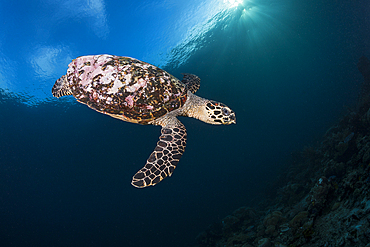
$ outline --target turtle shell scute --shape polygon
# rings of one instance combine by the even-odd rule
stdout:
[[[79,101],[98,111],[122,118],[126,121],[145,124],[183,106],[186,102],[187,96],[185,85],[177,79],[165,71],[153,65],[138,60],[133,58],[108,55],[99,55],[95,56],[88,56],[78,57],[70,63],[67,72],[67,79],[74,97]]]

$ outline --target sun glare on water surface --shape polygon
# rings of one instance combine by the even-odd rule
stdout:
[[[228,5],[230,9],[231,8],[239,6],[238,5],[243,3],[243,0],[224,0],[224,4]]]

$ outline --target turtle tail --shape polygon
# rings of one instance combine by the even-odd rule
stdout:
[[[68,84],[66,75],[64,75],[56,81],[52,89],[52,94],[53,96],[58,98],[67,95],[72,95],[72,93],[71,89],[70,89]]]

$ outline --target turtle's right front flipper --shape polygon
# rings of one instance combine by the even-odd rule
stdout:
[[[149,186],[154,186],[168,176],[171,176],[176,166],[185,150],[186,142],[187,135],[185,127],[177,118],[173,118],[170,123],[165,124],[167,125],[162,126],[160,139],[157,143],[156,147],[149,157],[145,166],[141,169],[134,175],[131,183],[133,186],[141,188]]]
[[[52,92],[53,96],[58,98],[67,95],[72,95],[72,92],[69,86],[67,81],[67,77],[64,75],[56,81],[52,89]]]
[[[182,73],[183,74],[183,78],[182,83],[184,83],[187,89],[191,91],[191,92],[195,94],[200,87],[200,78],[194,74]]]

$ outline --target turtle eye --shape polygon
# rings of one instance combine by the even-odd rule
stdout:
[[[224,107],[225,108],[222,108],[223,115],[228,116],[230,115],[230,111],[228,109]]]

